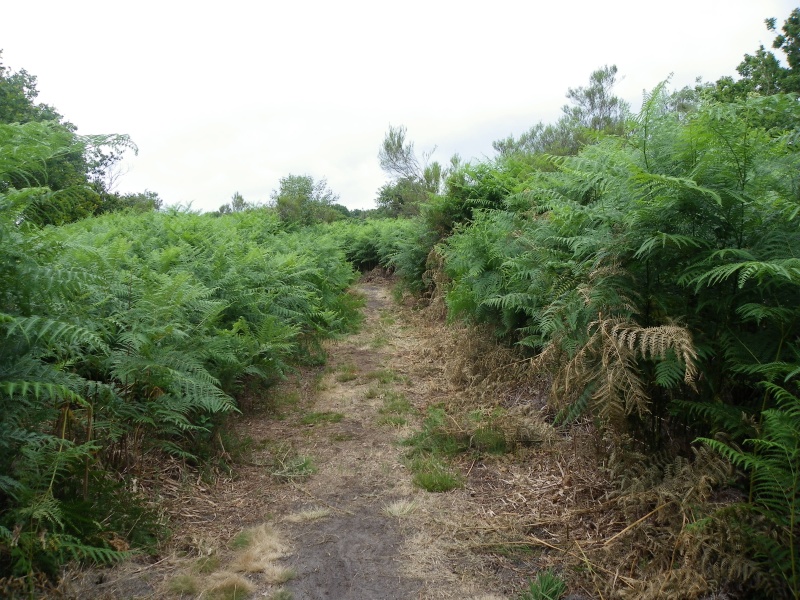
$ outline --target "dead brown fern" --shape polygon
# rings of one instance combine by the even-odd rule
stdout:
[[[599,418],[608,426],[618,431],[624,431],[625,417],[632,414],[642,417],[649,413],[650,400],[645,383],[642,378],[641,360],[667,360],[672,352],[684,365],[684,382],[692,386],[697,376],[696,353],[691,334],[687,328],[674,324],[651,327],[643,327],[619,317],[605,318],[601,315],[587,326],[587,341],[567,360],[559,339],[554,339],[532,363],[534,370],[549,365],[554,372],[551,399],[556,409],[564,411],[584,397],[588,411]],[[586,398],[585,393],[588,388],[592,394]],[[577,407],[576,414],[584,407]]]

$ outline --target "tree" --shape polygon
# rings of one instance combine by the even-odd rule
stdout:
[[[566,96],[572,103],[562,106],[562,115],[555,124],[538,123],[516,140],[513,136],[493,142],[494,149],[503,156],[519,153],[534,154],[543,153],[564,156],[577,154],[580,149],[599,134],[620,135],[624,133],[629,107],[627,103],[612,93],[618,71],[616,65],[606,66],[592,72],[588,87],[569,88]]]
[[[112,212],[124,210],[131,210],[137,212],[159,211],[163,205],[163,201],[157,193],[146,189],[144,192],[130,193],[123,194],[115,193],[109,194],[103,203],[102,208],[102,212]]]
[[[271,192],[271,201],[277,210],[280,219],[286,223],[295,226],[307,226],[317,222],[329,222],[342,218],[342,213],[332,206],[339,200],[339,196],[329,189],[325,178],[315,182],[312,176],[306,175],[290,175],[280,179],[279,189]]]
[[[427,199],[427,194],[417,182],[406,178],[402,178],[384,184],[379,188],[376,203],[380,211],[388,217],[411,216],[419,213],[418,205]]]
[[[230,202],[225,204],[221,205],[217,212],[219,215],[240,212],[253,207],[253,205],[245,200],[241,194],[237,190],[233,195]]]
[[[616,82],[617,69],[616,65],[606,66],[591,73],[589,87],[568,88],[567,96],[572,102],[573,106],[565,105],[562,110],[569,120],[583,129],[610,134],[623,134],[625,121],[629,108],[626,102],[613,94],[612,90]]]
[[[69,123],[63,122],[63,117],[51,106],[41,103],[34,103],[39,93],[36,88],[37,78],[24,70],[13,72],[2,64],[2,50],[0,50],[0,123],[20,123],[48,121],[57,121],[71,131],[76,130],[75,126]]]
[[[107,183],[112,178],[108,176],[127,150],[136,151],[136,147],[127,135],[78,136],[75,125],[65,120],[52,106],[35,102],[39,92],[36,87],[37,78],[24,70],[13,71],[1,64],[2,52],[0,50],[0,124],[47,124],[47,136],[52,143],[56,137],[62,138],[57,145],[60,150],[44,159],[40,169],[10,172],[5,174],[0,184],[9,188],[20,189],[33,186],[46,187],[57,194],[48,196],[48,201],[35,203],[26,214],[26,219],[39,225],[51,224],[58,225],[111,210],[119,203],[120,197],[111,192]]]
[[[776,35],[772,45],[774,49],[784,51],[788,67],[783,67],[773,52],[760,45],[753,55],[746,54],[736,69],[741,79],[736,80],[728,76],[718,79],[713,94],[717,100],[728,101],[745,98],[749,94],[771,95],[779,93],[800,92],[800,8],[795,8],[784,23],[781,34]],[[776,31],[776,18],[765,19],[765,24],[768,31]]]
[[[421,203],[425,202],[433,194],[440,193],[450,170],[436,161],[428,162],[436,148],[422,154],[422,161],[416,155],[413,142],[406,140],[407,129],[403,126],[396,127],[390,126],[386,134],[378,155],[381,167],[393,180],[380,188],[376,202],[378,206],[393,216],[417,214]],[[456,154],[451,160],[451,165],[457,165],[460,160]]]

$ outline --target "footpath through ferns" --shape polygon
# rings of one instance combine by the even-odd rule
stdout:
[[[732,498],[709,495],[713,482],[730,474],[728,463],[707,451],[694,462],[680,461],[650,470],[632,454],[614,458],[606,441],[588,421],[554,428],[542,378],[511,350],[496,343],[483,330],[444,322],[442,301],[435,297],[423,310],[393,300],[388,280],[366,277],[355,289],[366,297],[365,321],[359,333],[326,344],[328,359],[324,366],[305,367],[276,388],[253,390],[240,400],[243,412],[224,439],[236,473],[211,478],[181,468],[136,482],[170,515],[174,538],[155,560],[132,561],[110,569],[76,572],[63,580],[60,591],[66,598],[242,598],[367,600],[421,598],[468,598],[479,600],[550,598],[714,598],[700,572],[717,531],[686,527],[700,497],[717,506]],[[601,465],[598,456],[611,456]]]
[[[388,282],[379,277],[362,281],[357,290],[366,296],[366,319],[360,333],[329,343],[326,366],[305,368],[275,389],[254,391],[242,401],[245,416],[236,420],[227,450],[236,458],[236,474],[207,483],[176,467],[171,477],[138,482],[160,497],[175,527],[171,546],[154,565],[135,561],[108,570],[76,573],[61,586],[68,597],[94,598],[175,597],[241,598],[245,597],[369,599],[440,598],[501,598],[513,593],[536,573],[539,562],[531,554],[500,543],[475,543],[485,529],[499,534],[510,526],[508,518],[526,498],[494,497],[494,509],[485,502],[491,487],[511,485],[521,474],[510,462],[492,475],[478,453],[461,453],[439,466],[455,475],[458,485],[447,493],[430,493],[411,481],[420,471],[414,454],[420,445],[402,445],[403,440],[420,436],[421,414],[436,414],[436,408],[457,401],[448,395],[469,383],[463,376],[468,366],[458,365],[460,377],[445,373],[453,365],[440,354],[445,348],[467,350],[442,324],[431,320],[430,314],[394,303]],[[559,493],[561,476],[538,474],[548,495]],[[543,466],[533,464],[525,468],[532,474]]]

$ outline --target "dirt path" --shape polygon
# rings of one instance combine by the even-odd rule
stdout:
[[[298,523],[285,523],[283,528],[295,551],[289,561],[297,568],[297,577],[285,586],[298,599],[387,600],[415,598],[469,598],[480,592],[460,575],[452,572],[440,557],[426,556],[431,544],[425,545],[425,527],[429,518],[444,523],[448,518],[438,511],[453,509],[451,501],[440,504],[428,493],[412,486],[399,441],[408,436],[419,421],[413,416],[423,401],[423,383],[409,375],[409,359],[418,345],[415,329],[402,319],[385,283],[363,283],[358,290],[366,296],[365,321],[360,333],[330,344],[327,368],[308,394],[305,420],[312,414],[342,415],[341,421],[322,423],[294,430],[293,443],[300,454],[312,456],[319,470],[311,478],[291,485],[281,509],[285,518],[318,508],[330,511],[329,517]],[[407,400],[413,410],[387,410],[387,399]]]
[[[501,585],[485,567],[465,554],[451,553],[446,533],[454,521],[477,509],[470,503],[475,490],[463,489],[435,495],[413,486],[400,441],[419,427],[424,407],[448,391],[435,380],[440,368],[426,357],[417,326],[407,321],[407,313],[393,303],[387,281],[362,282],[357,289],[366,297],[365,320],[360,333],[327,344],[328,362],[324,367],[308,368],[270,392],[270,399],[250,398],[227,450],[244,458],[234,477],[205,486],[198,480],[158,490],[182,526],[175,534],[176,550],[154,565],[137,565],[73,579],[73,598],[243,598],[368,600],[426,598],[492,599],[505,597],[490,593]],[[242,542],[243,529],[250,538]]]

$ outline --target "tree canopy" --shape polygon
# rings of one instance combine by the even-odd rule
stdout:
[[[276,209],[279,217],[283,222],[296,227],[305,226],[320,222],[328,222],[343,218],[343,212],[335,207],[340,197],[330,189],[325,178],[317,181],[310,175],[295,175],[291,174],[280,179],[279,188],[272,191],[270,198],[273,205]]]

